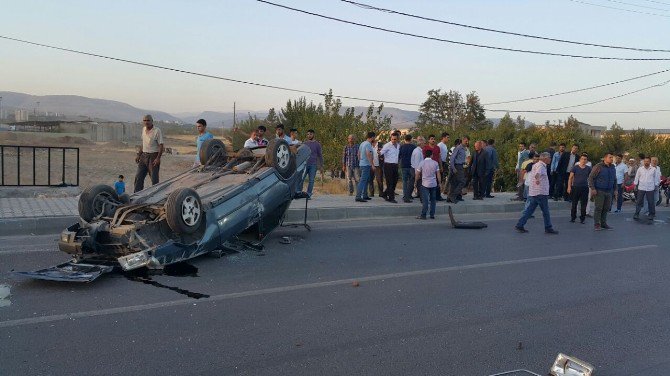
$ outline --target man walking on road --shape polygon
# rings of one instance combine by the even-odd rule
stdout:
[[[366,141],[360,144],[358,156],[359,160],[359,165],[361,172],[361,177],[357,189],[355,201],[358,202],[365,202],[370,199],[367,192],[372,170],[374,169],[373,156],[373,152],[374,152],[372,144],[374,142],[376,135],[374,132],[368,132]]]
[[[462,201],[461,193],[465,185],[465,175],[463,166],[466,160],[466,149],[469,145],[469,138],[465,135],[461,141],[461,142],[454,150],[450,159],[450,173],[453,174],[452,185],[448,202],[457,203],[458,201]]]
[[[603,161],[597,164],[593,168],[588,181],[591,192],[591,198],[594,199],[595,206],[594,215],[594,230],[598,231],[604,229],[611,230],[612,228],[607,223],[607,215],[611,204],[613,192],[616,187],[616,171],[613,162],[613,155],[609,152],[604,155]]]
[[[493,183],[496,170],[499,168],[499,161],[497,151],[494,146],[495,140],[490,138],[486,147],[485,148],[488,158],[488,162],[487,164],[488,170],[486,174],[485,191],[484,198],[495,198],[491,194],[493,187]]]
[[[159,174],[161,157],[164,149],[164,145],[162,133],[160,129],[154,127],[152,115],[145,115],[143,118],[144,128],[142,132],[142,143],[135,160],[137,164],[137,168],[134,185],[134,192],[138,192],[144,189],[144,181],[148,173],[151,179],[152,185],[159,184]]]
[[[533,214],[538,205],[543,213],[545,233],[550,234],[558,234],[558,231],[554,230],[551,222],[548,203],[549,187],[549,183],[547,169],[548,164],[551,162],[550,154],[544,151],[540,156],[540,161],[534,163],[530,175],[531,183],[529,189],[529,198],[530,202],[524,211],[515,228],[518,232],[525,233],[529,232],[524,227],[528,220]]]
[[[421,190],[422,200],[422,210],[421,215],[416,218],[425,220],[428,212],[428,206],[430,202],[430,210],[429,215],[431,219],[435,219],[436,198],[439,188],[440,176],[438,163],[432,159],[432,150],[425,150],[425,159],[421,162],[416,170],[416,174],[417,180],[421,180],[422,184]]]
[[[408,134],[404,136],[404,143],[400,146],[399,153],[399,158],[402,174],[403,202],[408,203],[412,202],[412,195],[415,179],[415,168],[412,168],[412,159],[413,151],[417,148],[412,142],[412,134]]]
[[[395,199],[395,190],[398,179],[398,167],[399,151],[400,147],[398,141],[399,133],[392,133],[390,142],[386,143],[381,150],[380,154],[384,159],[383,172],[386,183],[386,189],[383,193],[382,197],[388,202],[397,203]]]
[[[637,189],[636,200],[636,211],[634,217],[635,220],[639,219],[639,215],[646,199],[649,209],[649,219],[653,219],[655,216],[655,208],[654,193],[656,189],[656,183],[660,178],[658,171],[655,167],[651,166],[651,160],[648,156],[644,158],[643,166],[637,169],[634,183]]]
[[[347,145],[344,146],[342,157],[342,169],[348,184],[349,196],[353,195],[355,188],[356,188],[360,178],[360,170],[358,154],[359,150],[359,145],[355,143],[355,136],[350,134],[347,139]]]

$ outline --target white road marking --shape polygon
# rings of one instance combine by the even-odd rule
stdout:
[[[201,300],[184,299],[148,304],[79,312],[28,318],[0,321],[0,328],[4,328],[82,318],[133,312],[169,307],[190,305],[196,302],[201,303],[228,300],[246,297],[266,295],[295,291],[350,284],[354,282],[368,282],[458,271],[480,269],[511,265],[515,265],[567,259],[571,259],[641,250],[655,249],[659,245],[641,245],[629,247],[604,250],[548,256],[484,263],[393,273],[305,284],[270,288],[218,295],[214,295]]]

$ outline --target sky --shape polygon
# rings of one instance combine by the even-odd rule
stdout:
[[[408,37],[336,22],[271,6],[252,0],[70,1],[25,0],[4,2],[0,35],[131,60],[224,77],[315,92],[333,90],[334,94],[420,104],[430,89],[455,90],[465,94],[475,90],[484,104],[556,93],[617,81],[670,68],[670,61],[611,61],[538,55],[478,48]],[[13,91],[39,95],[67,94],[122,101],[140,108],[176,113],[232,110],[235,101],[238,111],[276,109],[302,94],[189,75],[71,53],[0,39],[0,91]],[[375,6],[470,25],[576,41],[641,48],[670,49],[670,0],[582,0],[440,0],[357,0]],[[337,0],[271,0],[284,5],[383,28],[463,42],[567,54],[619,57],[670,59],[670,52],[641,52],[582,46],[510,36],[458,27],[360,8]],[[485,106],[489,110],[542,110],[597,101],[668,81],[669,73],[573,94],[517,103]],[[604,102],[564,111],[629,111],[670,109],[670,84]],[[625,128],[670,128],[670,111],[644,114],[574,114],[580,120],[593,125],[609,126],[616,121]],[[569,114],[515,114],[537,123],[567,118]],[[622,11],[589,5],[583,2],[656,14],[660,16]],[[345,100],[345,106],[366,106],[368,101]],[[418,110],[418,105],[387,105],[409,110]],[[502,117],[503,113],[486,111],[489,118]],[[321,97],[306,94],[307,100],[320,101]]]

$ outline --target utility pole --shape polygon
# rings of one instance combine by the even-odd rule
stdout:
[[[0,96],[0,124],[3,118],[2,113],[3,115],[2,110],[2,96]]]

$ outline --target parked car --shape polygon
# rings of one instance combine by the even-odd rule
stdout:
[[[143,267],[157,268],[190,259],[222,248],[229,241],[243,241],[257,246],[280,223],[299,187],[310,151],[306,146],[291,146],[282,139],[271,140],[266,147],[243,149],[228,157],[221,140],[211,139],[202,144],[199,157],[202,165],[137,193],[118,196],[113,188],[107,185],[96,185],[86,188],[79,198],[78,209],[81,220],[61,232],[58,244],[60,250],[73,256],[73,261],[54,267],[36,271],[18,273],[31,278],[65,281],[91,281],[117,267],[127,271]]]

